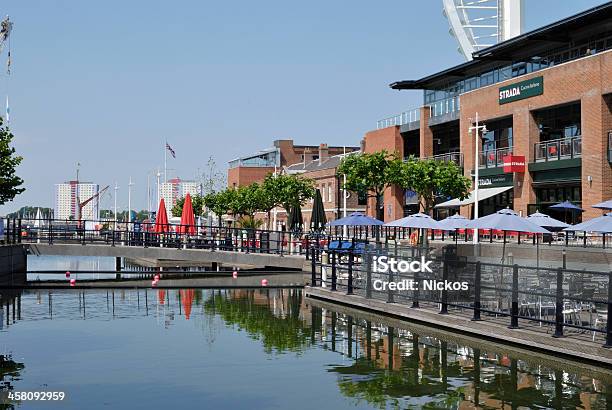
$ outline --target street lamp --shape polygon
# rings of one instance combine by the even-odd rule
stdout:
[[[486,125],[480,125],[478,112],[476,112],[475,117],[475,125],[470,125],[468,132],[471,137],[473,131],[476,131],[475,140],[475,152],[474,189],[474,219],[478,219],[479,215],[479,198],[478,194],[479,188],[479,151],[480,133],[485,134],[487,131]],[[473,243],[476,244],[478,243],[478,230],[475,228],[473,236]]]
[[[130,175],[128,186],[128,213],[127,217],[128,225],[128,230],[132,230],[131,227],[131,201],[131,194],[132,186],[134,185]]]

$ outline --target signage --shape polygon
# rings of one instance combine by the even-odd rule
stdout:
[[[513,185],[513,179],[512,174],[501,174],[497,175],[482,177],[480,176],[478,186],[481,187],[490,187],[509,186]]]
[[[503,156],[503,167],[504,173],[511,173],[515,172],[524,173],[525,171],[525,156],[509,155]]]
[[[418,196],[416,192],[412,190],[405,190],[405,205],[415,205],[419,203],[418,200]]]
[[[543,77],[539,76],[531,79],[519,82],[499,88],[499,105],[543,94]]]

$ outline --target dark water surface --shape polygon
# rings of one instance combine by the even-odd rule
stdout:
[[[504,354],[497,348],[486,349],[466,345],[374,321],[307,304],[297,289],[231,290],[60,290],[2,291],[0,342],[2,389],[9,385],[19,391],[65,391],[68,399],[60,403],[44,402],[23,402],[18,408],[59,408],[82,409],[109,408],[148,409],[221,408],[278,409],[407,408],[474,408],[477,401],[481,408],[569,408],[604,409],[612,403],[609,374]]]

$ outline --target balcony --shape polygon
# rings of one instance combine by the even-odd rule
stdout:
[[[581,157],[581,144],[582,140],[580,135],[576,137],[566,138],[542,142],[534,144],[534,156],[535,162],[545,162],[579,158]]]
[[[479,168],[484,169],[495,168],[503,166],[503,160],[504,156],[511,155],[513,151],[513,147],[506,147],[502,148],[487,150],[483,152],[480,152],[479,163]]]
[[[429,105],[430,109],[430,117],[436,117],[457,112],[459,112],[460,110],[459,96],[449,98],[439,101],[437,101]]]
[[[377,129],[382,129],[394,126],[400,126],[420,121],[420,110],[421,109],[417,108],[406,111],[394,116],[377,121]]]
[[[424,158],[425,159],[432,159],[438,161],[449,162],[451,161],[458,165],[459,167],[463,167],[463,155],[461,152],[455,151],[457,152],[452,152],[441,154],[436,155]],[[407,160],[408,158],[404,159]]]

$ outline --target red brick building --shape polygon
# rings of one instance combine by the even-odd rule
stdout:
[[[377,129],[366,134],[364,140],[365,152],[372,152],[384,149],[397,152],[403,156],[431,157],[456,162],[462,167],[466,176],[474,178],[476,140],[478,144],[479,180],[479,216],[485,215],[508,206],[525,215],[539,210],[562,220],[564,215],[548,208],[553,204],[568,200],[585,209],[585,219],[602,214],[591,206],[612,197],[612,10],[610,2],[474,53],[473,60],[418,80],[400,81],[390,85],[397,90],[424,90],[424,103],[422,107],[379,121]],[[396,188],[389,188],[384,195],[385,221],[393,220],[418,210],[413,197]],[[441,217],[458,210],[465,215],[472,215],[474,206],[472,198],[462,201],[439,197],[436,212]],[[486,127],[485,132],[468,132],[477,116]],[[504,168],[504,160],[525,163],[512,170]],[[374,215],[374,208],[370,206],[370,214]]]

